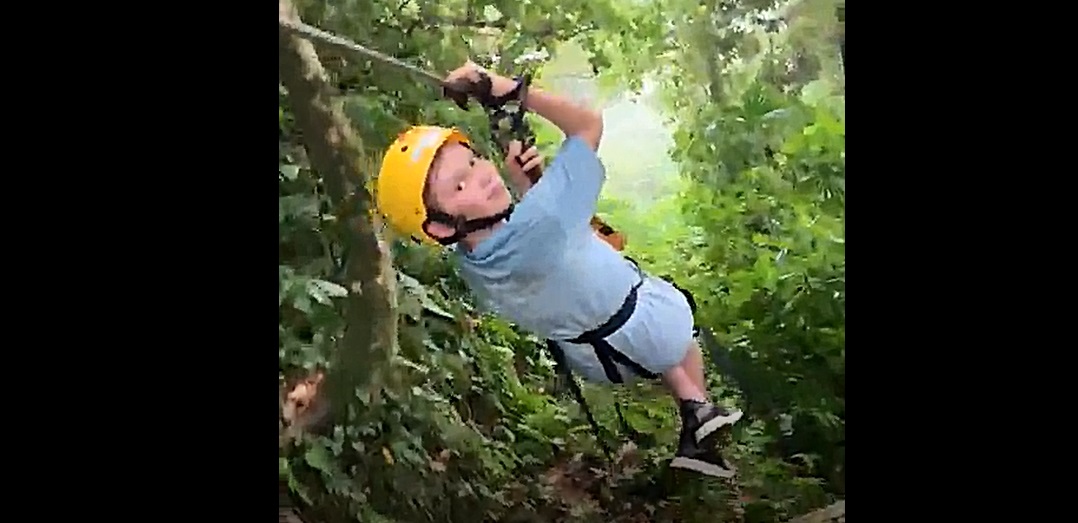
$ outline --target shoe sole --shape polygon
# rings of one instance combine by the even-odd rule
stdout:
[[[708,421],[701,425],[696,431],[694,435],[698,443],[716,431],[724,426],[730,425],[731,426],[741,419],[744,414],[740,411],[736,411],[726,416],[719,416]]]
[[[736,469],[727,469],[718,465],[701,460],[687,457],[676,457],[670,462],[670,467],[691,470],[705,475],[722,478],[732,478],[736,473]]]

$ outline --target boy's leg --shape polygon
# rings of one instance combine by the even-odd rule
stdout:
[[[719,477],[732,477],[735,469],[724,462],[715,447],[723,428],[735,423],[741,416],[741,412],[729,412],[721,407],[710,403],[703,371],[703,359],[694,337],[692,310],[685,296],[669,283],[649,276],[639,290],[637,307],[628,323],[607,339],[611,344],[632,360],[648,369],[661,374],[663,382],[678,402],[682,423],[680,441],[671,467],[688,469]]]
[[[706,392],[707,388],[704,372],[704,367],[702,353],[698,343],[694,340],[691,344],[682,365],[688,374],[693,380],[700,390]]]
[[[691,400],[699,402],[707,402],[707,396],[706,389],[700,386],[700,383],[692,377],[687,368],[687,365],[683,364],[672,368],[663,374],[662,378],[665,385],[679,403],[683,400]]]
[[[743,415],[737,410],[729,411],[721,406],[710,404],[703,373],[702,355],[697,343],[693,339],[681,363],[663,374],[663,381],[679,404],[684,425],[683,429],[691,431],[696,442],[701,442],[720,429],[735,424]]]
[[[687,469],[713,476],[727,478],[732,477],[736,472],[735,468],[726,462],[714,447],[720,435],[729,433],[729,428],[743,416],[740,411],[729,411],[721,406],[710,404],[704,380],[702,358],[698,344],[693,340],[681,363],[663,374],[664,381],[679,404],[682,421],[682,427],[678,448],[670,467]]]

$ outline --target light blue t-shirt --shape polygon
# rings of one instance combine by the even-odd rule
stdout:
[[[605,169],[594,151],[581,138],[573,136],[566,140],[540,179],[524,196],[507,222],[469,252],[457,249],[462,276],[485,308],[544,338],[567,339],[575,337],[604,323],[618,310],[630,290],[642,278],[635,266],[594,233],[590,224],[605,176]]]

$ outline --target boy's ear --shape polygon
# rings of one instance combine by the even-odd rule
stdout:
[[[437,239],[449,238],[456,233],[456,229],[449,225],[436,221],[430,221],[424,224],[424,231],[429,235]]]

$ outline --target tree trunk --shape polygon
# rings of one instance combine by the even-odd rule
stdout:
[[[387,370],[396,348],[397,334],[395,277],[388,248],[372,221],[372,199],[366,183],[371,162],[366,158],[360,137],[353,132],[311,43],[279,28],[279,76],[288,92],[290,105],[312,166],[323,178],[327,193],[334,205],[343,243],[347,253],[344,285],[349,291],[344,307],[345,333],[331,358],[332,366],[326,374],[326,389],[334,418],[343,422],[349,404],[354,403],[356,386],[372,392],[381,388],[389,377]],[[278,0],[281,20],[299,21],[299,15],[291,0]]]

